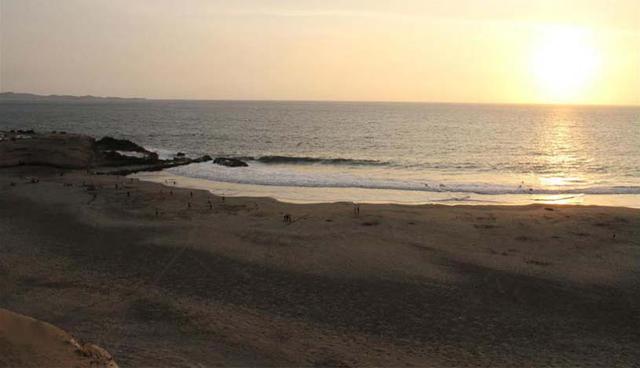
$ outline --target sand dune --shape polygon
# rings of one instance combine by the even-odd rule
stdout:
[[[93,344],[86,344],[82,345],[69,334],[50,324],[0,308],[0,367],[102,367],[115,368],[118,366],[107,351]]]

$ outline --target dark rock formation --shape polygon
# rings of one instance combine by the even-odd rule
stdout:
[[[124,139],[118,139],[106,136],[96,142],[96,148],[101,151],[128,151],[144,153],[151,153],[141,146],[131,141]]]
[[[204,162],[211,161],[212,159],[212,157],[208,155],[205,155],[198,158],[192,160],[192,161],[197,163],[200,162]]]
[[[95,142],[94,147],[96,153],[94,161],[94,166],[125,166],[147,164],[156,164],[160,162],[157,153],[146,150],[145,148],[131,141],[124,139],[118,139],[106,136]],[[133,154],[127,154],[124,152],[130,152]]]
[[[105,137],[96,142],[93,137],[77,134],[43,133],[31,133],[33,130],[14,132],[0,132],[0,167],[10,167],[23,165],[46,166],[68,169],[85,169],[97,174],[104,174],[125,175],[141,171],[156,171],[172,167],[196,163],[211,161],[211,157],[207,155],[193,159],[187,157],[183,155],[170,160],[160,160],[157,153],[149,151],[131,141]]]
[[[152,152],[144,153],[142,157],[124,155],[116,151],[103,151],[105,152],[100,152],[102,161],[97,162],[103,165],[112,166],[137,165],[135,164],[151,164],[156,163],[159,161],[157,153]]]
[[[247,167],[248,165],[247,163],[241,160],[233,158],[229,158],[219,157],[212,162],[216,164],[229,167]]]
[[[193,163],[197,163],[211,161],[211,157],[207,155],[194,159],[186,158],[182,159],[164,160],[158,160],[152,163],[133,164],[124,166],[104,166],[98,167],[93,170],[93,173],[100,175],[104,174],[111,175],[126,175],[138,172],[158,171],[169,168],[186,165]]]

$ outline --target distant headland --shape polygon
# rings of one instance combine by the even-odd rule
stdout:
[[[29,93],[3,92],[0,95],[0,102],[111,102],[134,101],[148,101],[144,98],[133,98],[111,97],[107,97],[87,95],[83,96],[63,95],[41,95]]]

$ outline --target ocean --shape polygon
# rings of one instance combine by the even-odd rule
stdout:
[[[180,151],[192,156],[205,155],[243,158],[250,165],[245,168],[228,168],[207,162],[170,169],[165,172],[139,175],[142,179],[159,181],[178,178],[186,186],[207,188],[218,194],[271,196],[281,200],[299,202],[355,201],[363,202],[485,204],[563,203],[621,205],[640,208],[640,107],[551,106],[409,103],[219,101],[151,101],[87,102],[0,102],[0,130],[17,129],[55,130],[130,139],[167,158]]]

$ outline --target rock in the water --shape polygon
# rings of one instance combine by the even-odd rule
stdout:
[[[159,162],[157,153],[151,152],[143,152],[130,151],[126,152],[120,151],[104,151],[98,156],[100,160],[96,160],[100,165],[107,166],[121,166],[143,164],[153,164]],[[139,155],[134,155],[126,154],[129,152],[139,153]]]
[[[139,145],[131,141],[124,139],[118,139],[106,136],[96,142],[96,146],[99,150],[106,151],[128,151],[148,153],[146,149]]]
[[[122,175],[126,175],[137,172],[152,171],[158,171],[173,167],[187,165],[193,163],[199,163],[209,161],[211,161],[211,157],[207,155],[194,159],[187,158],[168,160],[158,160],[154,162],[143,163],[127,165],[116,165],[112,162],[108,165],[102,166],[96,170],[93,172],[97,174]]]
[[[221,165],[229,167],[247,167],[248,165],[247,163],[241,160],[233,158],[229,158],[219,157],[212,162],[215,164]]]
[[[212,157],[208,155],[205,155],[198,158],[192,160],[192,161],[197,163],[211,161],[212,159]]]
[[[124,139],[118,139],[107,136],[95,142],[96,156],[93,163],[97,166],[121,166],[145,164],[156,164],[159,160],[157,153],[148,151],[143,147],[131,141]]]
[[[176,157],[181,158],[185,157],[185,153],[181,152],[177,152],[175,156]]]

